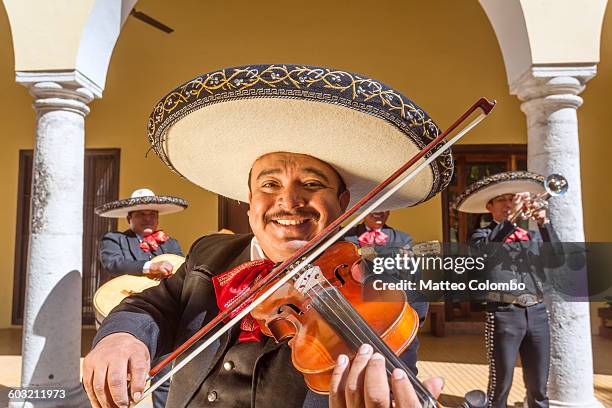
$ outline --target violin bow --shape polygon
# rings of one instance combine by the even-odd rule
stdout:
[[[476,102],[447,129],[430,142],[427,146],[418,152],[413,157],[341,215],[301,248],[291,257],[276,267],[267,275],[254,284],[252,288],[234,301],[234,305],[220,313],[162,361],[150,370],[147,382],[164,367],[179,356],[188,348],[218,325],[228,318],[237,308],[252,298],[283,273],[288,272],[264,292],[256,298],[218,330],[174,366],[170,371],[144,391],[140,400],[135,402],[133,406],[137,405],[174,374],[181,369],[226,332],[239,322],[256,307],[313,261],[338,240],[351,228],[355,226],[438,157],[483,120],[494,108],[496,101],[491,102],[483,97]],[[439,144],[462,124],[469,117],[480,108],[481,113],[425,160],[415,168],[408,172],[411,167]],[[406,172],[408,173],[345,226],[329,237],[340,225]],[[287,270],[292,265],[299,261],[296,265]]]

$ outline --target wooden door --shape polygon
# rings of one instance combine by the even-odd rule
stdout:
[[[473,230],[480,225],[487,225],[491,220],[489,214],[473,214],[459,213],[450,207],[457,196],[463,192],[468,185],[484,177],[506,171],[515,170],[526,170],[527,166],[526,158],[527,152],[527,145],[460,145],[453,148],[453,155],[455,162],[455,171],[449,187],[442,194],[442,205],[444,236],[444,243],[466,244]],[[478,321],[484,319],[484,308],[481,303],[463,300],[448,293],[445,300],[445,309],[446,320],[453,320]],[[464,273],[459,279],[469,280],[468,276]],[[452,274],[455,279],[459,276]]]
[[[83,221],[83,295],[82,310],[83,324],[94,324],[94,315],[92,303],[93,295],[105,277],[100,277],[100,271],[98,259],[98,245],[99,239],[106,232],[117,228],[117,219],[102,218],[95,215],[93,211],[96,206],[118,199],[119,161],[120,149],[86,149],[85,155],[84,172]],[[25,299],[26,273],[30,230],[30,210],[33,150],[20,150],[16,236],[15,244],[12,324],[22,324]]]

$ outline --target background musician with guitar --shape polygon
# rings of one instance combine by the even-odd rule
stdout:
[[[165,254],[183,255],[179,242],[158,229],[159,215],[178,212],[187,208],[187,202],[181,198],[168,196],[156,196],[150,189],[140,189],[133,192],[130,198],[111,202],[103,205],[95,209],[96,214],[102,217],[121,218],[126,217],[130,228],[124,232],[114,231],[106,233],[100,242],[100,261],[103,269],[115,278],[124,275],[145,276],[150,279],[159,280],[170,277],[176,268],[170,260],[160,260],[159,256]],[[98,290],[94,301],[96,308],[96,317],[101,324],[101,320],[109,312],[98,309],[106,309],[99,305],[116,303],[113,288],[113,281]],[[170,380],[153,393],[153,403],[155,408],[163,408],[166,404]],[[141,288],[142,284],[149,287],[148,282],[138,282],[135,287],[127,287],[117,293],[120,299]],[[103,299],[105,286],[110,291],[106,295],[108,299]],[[162,371],[160,376],[166,372]]]

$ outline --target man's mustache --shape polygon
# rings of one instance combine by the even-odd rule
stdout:
[[[281,219],[284,217],[294,217],[296,216],[304,218],[309,218],[318,221],[320,218],[320,213],[313,209],[304,208],[300,208],[295,211],[291,212],[281,210],[266,214],[264,218],[265,223],[268,223],[276,219]]]

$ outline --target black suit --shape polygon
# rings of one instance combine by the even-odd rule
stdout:
[[[104,235],[100,242],[100,261],[103,269],[113,276],[118,276],[126,274],[135,275],[141,275],[145,263],[154,257],[161,254],[168,253],[183,256],[183,253],[177,240],[171,238],[160,245],[158,249],[152,252],[145,252],[139,246],[140,242],[135,233],[131,229],[123,232],[109,232]]]
[[[157,286],[127,298],[108,315],[94,339],[94,345],[105,336],[118,332],[130,333],[146,344],[153,358],[167,354],[186,340],[218,314],[215,292],[211,278],[249,260],[252,235],[236,235],[214,234],[200,239],[193,245],[185,262],[173,276],[163,281]],[[307,390],[302,376],[291,363],[290,352],[286,342],[276,343],[269,337],[261,343],[252,345],[257,352],[252,384],[249,380],[248,394],[256,407],[277,407],[326,406],[326,398],[309,393],[306,399]],[[239,377],[227,378],[220,382],[217,377],[228,353],[235,344],[231,335],[227,333],[173,376],[167,407],[201,407],[213,385],[217,398],[214,405],[221,407],[234,406],[228,401],[244,395],[243,390],[237,390],[233,384],[244,383]],[[231,370],[229,374],[242,375],[238,370]],[[191,349],[197,347],[198,342]]]
[[[498,224],[494,222],[485,228],[477,229],[469,240],[473,256],[487,256],[485,272],[486,278],[495,283],[507,283],[512,281],[525,284],[525,289],[501,293],[489,293],[485,294],[489,299],[498,298],[494,301],[487,301],[487,320],[485,328],[485,340],[489,365],[489,383],[488,388],[489,408],[505,408],[512,382],[516,356],[520,354],[529,408],[545,408],[549,406],[546,388],[550,361],[550,334],[547,310],[543,300],[544,267],[557,267],[563,260],[563,250],[551,225],[540,226],[537,231],[530,231],[528,240],[505,243],[506,239],[515,232],[516,227],[507,220]],[[517,300],[522,296],[529,296],[539,302],[531,305],[521,306],[511,302],[513,298]]]
[[[144,264],[155,256],[167,253],[183,256],[183,254],[178,241],[172,238],[161,244],[155,251],[145,252],[139,247],[140,241],[136,234],[131,230],[127,230],[123,232],[109,232],[104,235],[100,242],[100,260],[103,270],[107,272],[106,277],[115,277],[126,274],[133,275],[142,275]],[[166,403],[170,381],[166,381],[153,395],[153,404],[155,408],[162,408],[166,406]],[[163,376],[169,368],[159,374]]]

